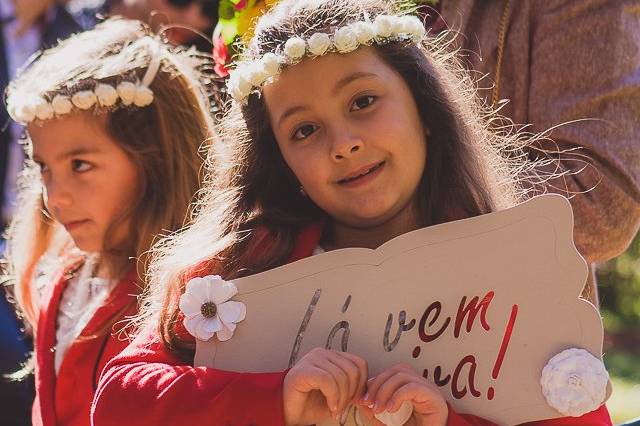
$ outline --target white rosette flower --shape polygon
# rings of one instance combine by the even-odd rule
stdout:
[[[234,71],[230,75],[227,86],[230,94],[235,99],[240,101],[245,99],[251,93],[253,86],[249,79],[249,65],[239,67]]]
[[[35,110],[36,117],[40,120],[48,120],[54,117],[54,112],[53,108],[49,102],[42,98],[38,98],[34,106]]]
[[[97,98],[99,104],[104,107],[109,107],[115,105],[118,99],[118,92],[113,86],[106,84],[101,83],[96,85],[94,92]]]
[[[184,325],[188,332],[198,339],[204,341],[211,339],[215,334],[220,341],[225,341],[231,338],[238,323],[245,319],[246,309],[244,303],[230,300],[237,293],[237,289],[233,283],[222,280],[219,276],[212,275],[193,279],[187,283],[185,292],[180,298],[179,305],[180,309],[185,316]]]
[[[137,88],[135,84],[131,82],[127,81],[122,81],[124,82],[119,83],[116,89],[119,96],[123,105],[131,105],[133,102],[136,94]]]
[[[307,41],[309,47],[309,51],[316,56],[320,56],[326,53],[329,48],[331,44],[331,40],[329,35],[324,33],[314,33]]]
[[[401,32],[407,35],[412,41],[417,43],[423,40],[426,34],[426,30],[422,21],[418,17],[414,16],[408,15],[401,17],[402,24],[402,28]]]
[[[251,64],[246,70],[246,80],[253,86],[260,87],[269,76],[262,61],[258,61]]]
[[[390,28],[391,36],[396,37],[401,33],[403,32],[403,22],[402,17],[396,16],[389,16],[390,24],[391,24]]]
[[[269,52],[264,55],[261,59],[266,73],[268,74],[269,78],[274,76],[279,73],[280,69],[280,63],[279,58],[275,53]]]
[[[28,102],[21,102],[16,106],[15,111],[16,116],[18,119],[17,121],[24,124],[28,123],[34,120],[36,116],[34,105]]]
[[[376,30],[373,24],[369,22],[360,21],[352,25],[352,29],[356,35],[356,38],[359,44],[366,45],[370,44],[376,35]]]
[[[356,34],[353,29],[348,26],[340,28],[335,32],[334,37],[334,44],[339,53],[346,53],[350,52],[354,50],[358,47],[358,42]]]
[[[73,104],[68,96],[60,95],[56,95],[51,102],[52,107],[56,115],[64,115],[69,113],[73,108]]]
[[[598,408],[605,400],[609,377],[602,361],[584,349],[572,348],[563,351],[551,358],[543,369],[541,379],[542,391],[549,405],[565,416],[579,417]]]
[[[73,105],[82,110],[87,110],[96,104],[97,98],[93,91],[86,90],[84,91],[80,91],[74,94],[71,99]]]
[[[284,52],[287,57],[292,60],[296,61],[300,59],[305,55],[306,49],[306,44],[303,38],[297,37],[293,37],[288,39],[284,46]]]
[[[143,85],[137,85],[136,90],[133,101],[133,104],[138,107],[145,107],[149,105],[153,102],[154,96],[153,91],[147,87]]]
[[[392,33],[392,24],[391,17],[387,15],[378,15],[373,22],[373,26],[378,37],[385,38],[390,37]]]

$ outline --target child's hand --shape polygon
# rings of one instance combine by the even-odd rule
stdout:
[[[405,400],[413,404],[413,416],[404,424],[419,426],[446,425],[448,414],[448,408],[446,402],[435,385],[429,382],[407,365],[399,364],[388,369],[368,381],[367,392],[358,409],[362,415],[372,421],[376,425],[382,425],[382,423],[375,419],[374,415],[385,411],[393,413],[397,411]]]
[[[367,364],[365,360],[352,354],[319,348],[315,348],[299,360],[297,364],[286,374],[284,381],[283,397],[285,421],[285,425],[304,425],[317,423],[332,418],[339,417],[352,401],[357,401],[362,396],[368,375]]]

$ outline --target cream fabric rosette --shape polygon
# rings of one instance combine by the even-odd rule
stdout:
[[[51,104],[55,114],[60,115],[68,114],[73,108],[73,104],[68,96],[61,95],[57,95],[52,99]]]
[[[329,35],[324,33],[315,33],[309,38],[308,42],[309,50],[313,55],[318,56],[325,54],[331,45],[331,39]]]
[[[541,379],[542,391],[549,405],[565,416],[578,417],[596,409],[605,401],[609,376],[602,361],[584,349],[572,348],[563,351],[551,358],[543,369]]]
[[[113,86],[106,84],[101,84],[96,85],[94,92],[97,98],[99,104],[104,107],[109,107],[115,105],[118,99],[118,92]]]
[[[89,90],[81,91],[74,94],[71,98],[71,100],[74,106],[82,110],[87,110],[97,103],[97,98],[94,92]]]
[[[301,59],[305,54],[306,48],[306,44],[305,40],[299,37],[295,37],[288,39],[284,46],[284,52],[287,57],[294,61]]]
[[[255,89],[259,89],[267,82],[280,72],[280,64],[294,65],[306,56],[317,57],[329,53],[350,53],[362,45],[383,44],[396,40],[406,40],[419,44],[426,34],[423,24],[418,17],[407,15],[401,16],[379,15],[372,21],[359,21],[335,29],[333,35],[320,32],[313,34],[306,40],[298,36],[291,37],[275,52],[281,52],[281,56],[273,52],[268,52],[258,59],[242,62],[231,72],[227,85],[228,92],[236,101],[243,102]]]

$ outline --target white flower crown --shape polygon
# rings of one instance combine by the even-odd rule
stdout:
[[[44,121],[70,113],[74,107],[83,110],[88,110],[94,106],[105,107],[115,107],[119,99],[122,106],[134,105],[138,107],[145,107],[151,104],[154,98],[153,92],[149,87],[159,70],[161,61],[160,47],[157,41],[150,38],[148,42],[151,58],[143,79],[136,82],[124,81],[115,86],[104,83],[97,83],[93,90],[85,90],[79,91],[69,96],[57,94],[49,102],[44,96],[36,95],[24,97],[10,96],[7,100],[7,111],[12,119],[21,124],[25,125],[37,119]]]
[[[239,63],[235,70],[231,71],[227,84],[228,93],[237,101],[244,102],[250,94],[259,89],[265,84],[271,81],[280,71],[282,65],[292,65],[301,61],[305,56],[316,57],[329,53],[349,53],[363,45],[368,46],[372,44],[382,45],[395,41],[408,41],[418,44],[422,42],[426,32],[424,25],[418,17],[411,15],[398,16],[392,15],[379,15],[372,21],[359,21],[336,29],[332,35],[324,33],[315,33],[306,40],[300,37],[293,37],[287,40],[285,45],[275,50],[281,54],[269,52],[265,54],[259,59]]]

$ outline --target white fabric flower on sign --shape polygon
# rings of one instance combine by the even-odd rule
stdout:
[[[187,284],[185,293],[180,297],[179,306],[185,316],[184,325],[188,332],[198,339],[204,341],[211,339],[215,334],[220,341],[229,340],[233,335],[237,323],[245,319],[246,309],[244,303],[230,300],[237,293],[237,289],[233,283],[225,281],[219,276],[211,275],[203,277],[191,279]]]
[[[609,376],[602,361],[584,349],[572,348],[563,351],[551,358],[543,369],[541,379],[542,390],[548,404],[564,415],[577,417],[597,409],[605,400]]]

